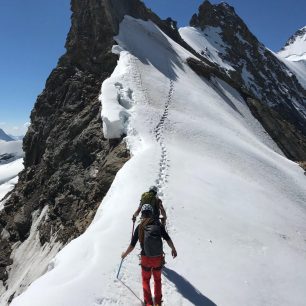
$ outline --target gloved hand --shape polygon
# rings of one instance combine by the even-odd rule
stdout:
[[[171,253],[172,253],[173,258],[177,257],[177,252],[175,248],[173,248]]]

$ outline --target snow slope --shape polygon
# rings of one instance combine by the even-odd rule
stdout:
[[[299,82],[305,89],[306,91],[306,58],[305,60],[295,61],[291,61],[287,59],[282,57],[278,54],[275,54],[275,56],[277,56],[291,71],[297,78]]]
[[[235,70],[230,64],[225,62],[221,58],[219,54],[225,52],[227,46],[223,41],[220,33],[222,32],[220,28],[216,27],[207,26],[204,30],[198,28],[190,27],[183,27],[179,29],[179,33],[188,44],[193,47],[193,49],[206,58],[211,61],[228,70]]]
[[[260,125],[253,117],[239,94],[225,83],[217,79],[210,82],[197,76],[185,63],[186,58],[192,56],[164,34],[152,23],[125,17],[116,40],[120,46],[113,49],[120,54],[120,60],[110,79],[103,84],[101,100],[108,111],[102,113],[107,135],[127,133],[126,141],[133,156],[118,173],[99,209],[92,224],[84,234],[67,245],[51,262],[47,273],[33,283],[26,292],[12,301],[11,306],[60,306],[139,305],[142,297],[140,271],[136,250],[125,260],[118,281],[116,277],[121,252],[128,246],[132,228],[131,217],[138,204],[141,193],[154,183],[158,186],[169,217],[168,230],[178,250],[178,257],[174,260],[170,258],[169,249],[165,246],[167,265],[163,275],[164,305],[233,306],[241,305],[254,306],[305,306],[306,267],[305,263],[306,247],[306,202],[305,177],[301,168],[284,157]],[[0,305],[5,305],[5,296]]]

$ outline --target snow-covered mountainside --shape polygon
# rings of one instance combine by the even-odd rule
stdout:
[[[301,168],[284,156],[250,111],[244,100],[236,90],[220,79],[213,77],[209,80],[199,76],[186,63],[187,59],[194,56],[172,40],[153,23],[126,16],[120,27],[120,33],[115,39],[118,44],[112,51],[121,55],[115,71],[102,85],[102,113],[105,137],[127,133],[125,140],[132,156],[117,174],[92,223],[86,232],[66,246],[49,265],[47,272],[11,303],[12,306],[30,306],[139,305],[142,294],[137,252],[124,261],[119,280],[115,280],[121,253],[129,243],[132,224],[130,218],[137,205],[141,193],[153,184],[157,185],[168,214],[168,229],[178,251],[178,259],[172,260],[166,247],[167,265],[163,277],[163,297],[165,305],[254,306],[270,305],[285,306],[304,306],[306,297],[305,285],[306,281],[305,257],[306,253],[306,200],[305,177]],[[3,294],[3,306],[8,296]]]
[[[231,79],[244,86],[259,102],[255,107],[254,113],[259,114],[258,118],[274,140],[278,143],[289,158],[296,160],[306,160],[306,90],[302,86],[306,83],[301,82],[283,62],[261,43],[257,39],[249,30],[246,25],[236,13],[233,7],[225,3],[214,5],[206,0],[199,8],[199,12],[192,17],[189,27],[179,29],[182,38],[207,60],[224,69]],[[305,76],[304,67],[297,67]]]
[[[293,36],[291,36],[283,48],[278,53],[281,57],[285,58],[288,60],[295,62],[295,61],[306,60],[306,26],[297,31]]]
[[[3,201],[1,201],[7,193],[13,189],[18,180],[18,173],[23,170],[23,156],[24,154],[22,148],[22,141],[0,141],[0,209],[2,209]]]
[[[296,76],[300,83],[306,91],[306,26],[296,32],[288,41],[283,49],[276,54],[288,67]]]
[[[10,141],[14,140],[11,136],[7,135],[0,127],[0,141]]]

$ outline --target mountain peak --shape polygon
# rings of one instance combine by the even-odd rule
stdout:
[[[226,27],[227,29],[231,29],[236,30],[238,25],[242,25],[245,27],[243,22],[240,17],[236,13],[234,7],[225,2],[222,2],[218,4],[212,4],[207,0],[206,0],[199,6],[198,13],[193,15],[190,22],[190,26],[201,28],[205,28],[206,26],[221,27]]]
[[[306,26],[304,26],[304,27],[296,31],[289,39],[286,43],[285,46],[288,46],[296,42],[298,40],[296,39],[301,39],[305,41],[306,41]]]
[[[8,135],[0,128],[0,142],[1,140],[6,141],[13,141],[14,139]]]
[[[305,26],[295,32],[288,40],[285,45],[280,51],[278,54],[283,57],[291,61],[295,61],[306,60],[306,26]]]

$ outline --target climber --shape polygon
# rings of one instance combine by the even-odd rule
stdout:
[[[152,185],[149,189],[149,191],[142,194],[139,206],[138,208],[133,215],[132,219],[134,223],[135,222],[137,217],[139,214],[143,205],[146,204],[150,204],[153,208],[153,218],[159,221],[160,213],[162,216],[161,220],[164,225],[165,223],[167,218],[166,213],[161,200],[157,196],[157,187]]]
[[[141,256],[142,278],[143,290],[145,305],[148,306],[160,306],[162,297],[161,280],[161,272],[164,262],[162,237],[165,240],[171,249],[173,258],[177,257],[177,253],[174,244],[162,224],[153,217],[153,207],[148,204],[144,204],[141,209],[142,220],[135,230],[130,244],[126,251],[121,254],[122,260],[133,250],[136,245],[138,240],[140,241],[141,249]],[[154,294],[155,298],[153,303],[150,286],[150,280],[152,273],[154,280]]]

